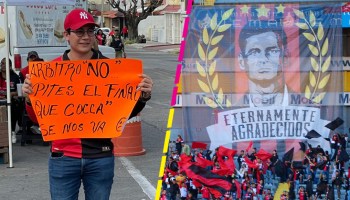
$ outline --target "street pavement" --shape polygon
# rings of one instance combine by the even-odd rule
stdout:
[[[157,51],[166,52],[174,54],[178,54],[180,50],[180,45],[178,44],[158,43],[160,42],[147,41],[146,43],[136,43],[128,45],[129,46],[134,48],[147,50],[152,51]]]
[[[154,81],[154,86],[152,94],[152,98],[144,109],[141,114],[142,122],[143,146],[146,150],[146,154],[141,156],[121,157],[116,157],[115,164],[115,175],[110,200],[141,200],[154,199],[158,179],[159,166],[162,154],[164,138],[170,104],[170,98],[172,94],[173,82],[176,70],[178,45],[172,45],[150,42],[146,41],[149,43],[143,44],[126,45],[126,51],[129,58],[137,58],[142,59],[145,73],[151,76]],[[13,145],[13,158],[14,168],[8,168],[9,164],[0,164],[0,200],[50,200],[48,180],[48,166],[49,146],[43,146],[41,140],[34,140],[32,144],[21,146],[19,142]],[[85,199],[83,190],[81,186],[79,196],[79,200]]]

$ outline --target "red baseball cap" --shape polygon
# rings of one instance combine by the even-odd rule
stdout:
[[[68,13],[65,19],[64,24],[64,29],[66,30],[70,29],[75,30],[80,28],[86,25],[91,25],[99,27],[99,25],[95,23],[95,22],[92,15],[90,13],[83,9],[79,8],[75,9],[74,9]]]

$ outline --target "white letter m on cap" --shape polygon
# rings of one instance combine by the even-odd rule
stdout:
[[[80,18],[83,19],[88,19],[88,17],[86,13],[84,12],[80,12]]]

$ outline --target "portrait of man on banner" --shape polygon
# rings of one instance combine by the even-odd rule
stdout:
[[[288,64],[288,58],[287,39],[282,26],[269,26],[267,21],[260,21],[257,23],[247,23],[240,32],[239,37],[239,41],[240,53],[238,57],[240,69],[241,69],[247,73],[248,80],[249,104],[250,107],[255,107],[275,105],[280,105],[285,106],[289,104],[287,90],[282,69]]]

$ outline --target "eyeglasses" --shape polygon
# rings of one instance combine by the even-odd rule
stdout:
[[[75,33],[78,37],[82,37],[86,34],[85,33],[87,33],[87,35],[91,37],[94,36],[94,29],[87,29],[86,31],[82,29],[79,29],[75,30],[71,30],[69,31]]]

